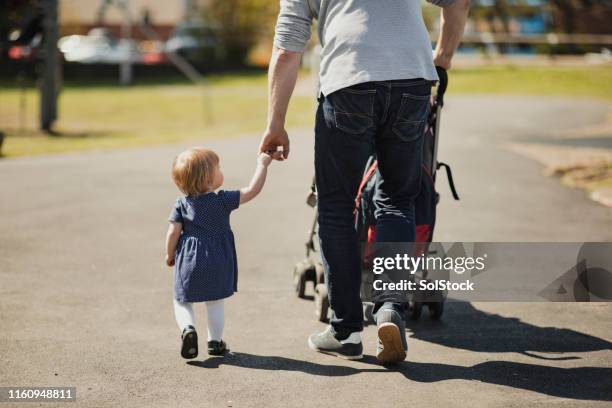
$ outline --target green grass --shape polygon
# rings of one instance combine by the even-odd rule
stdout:
[[[2,152],[7,157],[97,149],[102,149],[177,142],[190,140],[201,143],[208,138],[218,138],[248,133],[256,134],[264,130],[266,114],[266,78],[264,74],[252,75],[243,75],[211,78],[209,87],[198,86],[180,81],[166,85],[152,83],[124,88],[109,84],[96,85],[79,83],[65,85],[60,97],[59,118],[56,128],[58,135],[50,136],[36,130],[38,113],[38,96],[34,89],[29,88],[25,94],[26,120],[20,120],[20,91],[14,87],[7,87],[0,93],[0,122],[7,135]],[[313,102],[311,98],[298,96],[292,100],[287,126],[309,126],[312,122]]]
[[[266,96],[266,76],[263,72],[211,76],[207,87],[193,85],[177,78],[144,82],[126,89],[109,82],[67,82],[60,97],[59,113],[60,119],[55,126],[59,135],[51,136],[37,131],[38,95],[31,85],[27,90],[24,97],[25,116],[20,116],[21,92],[13,83],[0,84],[0,123],[7,136],[3,148],[3,154],[8,157],[98,149],[116,148],[187,141],[202,143],[209,138],[219,138],[251,133],[255,135],[262,131],[265,125],[267,103]],[[497,66],[484,68],[456,69],[451,72],[450,93],[501,93],[595,98],[608,101],[612,100],[612,69],[608,67],[578,67],[574,68]],[[293,96],[288,117],[287,127],[312,127],[314,102],[311,96]]]
[[[482,93],[559,96],[588,98],[612,101],[612,66],[597,66],[567,67],[561,66],[543,67],[535,66],[525,67],[508,65],[477,68],[454,69],[449,73],[449,93]]]

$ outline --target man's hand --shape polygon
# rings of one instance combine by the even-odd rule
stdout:
[[[434,64],[446,70],[451,69],[451,62],[453,55],[459,44],[464,30],[470,5],[470,0],[456,0],[443,8],[440,17],[440,32],[434,53]]]
[[[171,267],[175,265],[175,258],[174,256],[166,255],[165,261],[167,266]]]
[[[288,135],[284,128],[274,128],[268,127],[264,133],[259,148],[259,152],[271,154],[274,159],[281,161],[288,158],[289,152],[289,145],[290,143]],[[282,152],[277,152],[279,146],[282,146]]]
[[[452,57],[451,57],[444,55],[438,55],[434,54],[434,65],[438,67],[442,68],[446,70],[450,70],[451,66]]]

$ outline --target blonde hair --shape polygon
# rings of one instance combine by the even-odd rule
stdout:
[[[219,164],[219,159],[216,153],[211,150],[197,147],[189,149],[181,153],[175,158],[172,168],[172,176],[173,180],[179,189],[185,194],[191,196],[197,196],[206,193],[212,186],[215,169]]]

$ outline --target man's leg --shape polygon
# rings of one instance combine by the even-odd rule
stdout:
[[[376,186],[375,202],[377,226],[377,242],[413,242],[415,238],[414,201],[420,190],[422,170],[422,159],[423,137],[429,109],[429,99],[431,92],[431,82],[418,80],[415,85],[394,84],[391,89],[391,102],[384,130],[376,140],[376,150],[378,157],[378,182]]]
[[[374,89],[364,89],[354,90],[350,88],[328,96],[320,103],[317,112],[315,134],[315,163],[318,206],[319,238],[329,294],[330,305],[333,311],[331,322],[331,332],[337,341],[344,341],[353,333],[360,332],[363,327],[363,311],[360,297],[361,265],[358,241],[354,224],[354,214],[355,198],[367,160],[373,151],[373,144],[376,128],[372,115],[375,93]],[[311,337],[310,343],[320,341],[322,345],[326,340]],[[321,347],[315,345],[317,350],[323,351]]]
[[[420,191],[423,137],[424,130],[429,108],[429,96],[431,92],[431,83],[415,80],[413,85],[407,81],[405,85],[396,83],[390,88],[390,106],[384,130],[377,139],[376,148],[378,159],[378,176],[375,195],[376,239],[377,243],[397,243],[387,249],[409,251],[415,239],[415,222],[414,199]],[[386,362],[399,361],[404,359],[407,346],[405,335],[404,315],[406,298],[392,293],[373,293],[376,300],[374,311],[379,330],[379,339],[381,343],[378,355],[379,359]],[[399,276],[395,279],[408,279],[408,276]]]

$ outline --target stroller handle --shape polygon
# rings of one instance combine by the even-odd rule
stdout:
[[[443,67],[436,66],[436,69],[439,79],[436,96],[437,103],[439,106],[443,106],[444,95],[446,91],[448,83],[448,77],[447,72]]]

